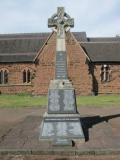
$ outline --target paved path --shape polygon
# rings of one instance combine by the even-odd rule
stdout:
[[[54,148],[51,148],[51,142],[39,141],[38,142],[39,128],[42,118],[42,116],[46,109],[43,107],[41,108],[32,108],[10,109],[0,109],[0,150],[4,149],[5,150],[17,149],[20,150],[24,149],[27,150],[47,150],[54,150]],[[87,141],[79,146],[79,148],[73,146],[72,150],[97,150],[109,149],[111,148],[115,150],[116,149],[120,149],[120,107],[104,107],[100,108],[94,107],[80,107],[79,111],[80,111],[82,119],[82,122],[84,126],[84,129],[86,140]],[[30,157],[28,159],[33,160]],[[23,160],[19,158],[18,160]],[[68,160],[64,158],[63,160]],[[103,159],[98,158],[101,160]],[[111,155],[110,158],[112,158]]]
[[[49,156],[51,155],[43,156],[37,155],[25,156],[21,155],[17,155],[15,156],[0,156],[0,160],[120,160],[120,156],[116,155],[108,156],[80,156],[82,157],[74,156],[69,156],[71,157],[65,156]]]

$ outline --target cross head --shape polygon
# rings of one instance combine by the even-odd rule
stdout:
[[[66,28],[69,27],[74,27],[74,19],[69,16],[64,10],[64,7],[58,7],[57,12],[58,13],[55,13],[52,17],[48,19],[48,27],[50,28],[51,27],[55,27],[56,30],[57,28],[57,32],[58,36],[62,37]]]

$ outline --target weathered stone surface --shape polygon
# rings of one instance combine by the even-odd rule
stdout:
[[[48,101],[48,113],[76,113],[77,111],[76,107],[76,103],[74,91],[73,89],[51,89],[49,90]]]
[[[63,51],[58,51],[56,54],[56,73],[55,78],[58,79],[67,79],[67,64],[66,53]]]
[[[66,146],[72,146],[72,141],[68,139],[60,138],[58,138],[53,141],[53,146],[63,146],[61,145]]]
[[[74,27],[74,19],[70,18],[70,16],[64,11],[64,7],[58,7],[57,9],[57,13],[53,14],[53,16],[52,17],[48,19],[48,27],[57,27],[57,34],[58,38],[64,38],[65,27],[70,27],[68,26],[73,27]]]
[[[79,118],[73,117],[67,117],[67,115],[64,115],[64,117],[59,117],[59,115],[56,117],[50,117],[44,118],[44,122],[41,127],[42,132],[40,134],[40,138],[47,139],[51,138],[52,139],[62,138],[65,139],[65,138],[68,139],[73,139],[78,138],[76,139],[84,138],[84,136],[81,125],[80,120]]]

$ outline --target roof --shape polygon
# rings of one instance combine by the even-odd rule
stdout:
[[[92,38],[87,38],[88,42],[118,42],[119,41],[120,43],[120,37],[94,37]]]
[[[26,62],[33,62],[38,53],[39,50],[41,49],[48,38],[50,34],[51,33],[27,33],[23,34],[1,34],[0,37],[0,61],[1,63],[5,63]],[[120,37],[93,37],[95,38],[87,37],[87,36],[85,32],[73,32],[73,34],[76,39],[80,44],[83,48],[86,53],[92,62],[120,62]]]
[[[86,32],[75,32],[73,33],[75,37],[77,40],[78,41],[83,42],[87,42],[88,41],[87,38]]]
[[[0,35],[0,62],[6,63],[4,62],[32,62],[37,54],[39,50],[40,50],[50,34],[50,33],[36,33],[31,34],[20,34],[4,35]]]
[[[77,40],[77,41],[82,42],[97,42],[95,43],[100,42],[120,42],[120,36],[112,37],[87,37],[86,32],[73,32],[74,35]]]
[[[80,43],[80,44],[88,56],[92,62],[120,62],[120,42],[93,42],[95,43],[91,42],[88,42],[84,43]]]
[[[76,32],[74,35],[75,37],[79,42],[81,46],[84,50],[87,55],[88,55],[89,59],[93,62],[120,62],[120,38],[119,36],[113,37],[87,37],[85,32],[79,33],[80,32]]]

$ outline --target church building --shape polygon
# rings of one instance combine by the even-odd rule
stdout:
[[[50,80],[54,79],[55,73],[55,64],[56,42],[56,34],[54,31],[51,33],[42,33],[8,34],[1,34],[0,37],[0,93],[10,94],[23,93],[28,93],[34,95],[47,95],[49,86]],[[68,31],[66,34],[67,65],[67,67],[69,80],[71,81],[75,89],[76,95],[86,95],[109,94],[120,94],[120,37],[96,37],[98,38],[87,37],[86,32],[72,32]]]

